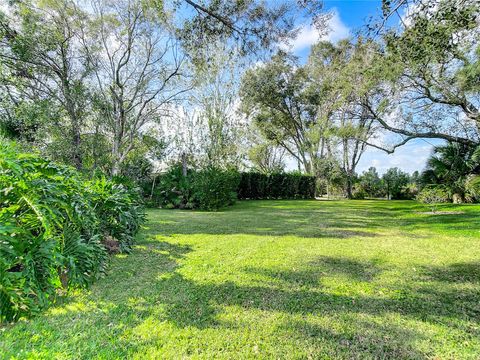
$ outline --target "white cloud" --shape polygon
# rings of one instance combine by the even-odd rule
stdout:
[[[331,17],[327,23],[329,30],[328,34],[321,36],[322,34],[311,24],[303,24],[300,28],[298,35],[289,45],[285,44],[281,45],[282,48],[289,49],[295,52],[300,51],[314,44],[320,40],[327,41],[336,42],[342,39],[350,37],[350,29],[343,23],[337,10],[334,10]]]

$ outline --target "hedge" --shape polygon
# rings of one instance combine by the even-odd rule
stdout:
[[[239,173],[234,171],[228,171],[212,168],[197,170],[189,169],[185,178],[182,173],[182,167],[178,165],[172,167],[165,173],[156,176],[152,182],[142,184],[148,205],[155,207],[210,210],[215,210],[233,204],[237,199],[313,199],[315,195],[315,188],[316,182],[314,177],[295,173],[280,173],[268,175],[254,172]]]
[[[313,199],[315,196],[315,188],[316,182],[315,177],[296,173],[287,173],[265,174],[254,172],[241,173],[241,177],[238,192],[238,199]]]
[[[188,169],[187,176],[183,176],[181,164],[171,167],[166,173],[156,176],[153,183],[143,184],[144,191],[147,196],[147,203],[151,206],[169,208],[180,208],[208,210],[217,210],[222,207],[233,204],[237,198],[237,191],[240,178],[239,173],[234,171],[226,171],[212,167],[200,170]]]

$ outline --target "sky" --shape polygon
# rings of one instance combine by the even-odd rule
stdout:
[[[369,18],[374,17],[378,18],[381,13],[381,0],[324,0],[326,10],[333,12],[329,24],[330,30],[329,34],[321,39],[334,42],[353,35],[358,30],[366,24]],[[357,173],[361,173],[372,166],[376,167],[379,173],[382,174],[390,167],[397,167],[407,172],[411,173],[417,170],[420,171],[424,169],[426,162],[432,151],[433,146],[441,143],[440,141],[419,139],[416,139],[397,149],[394,154],[387,154],[381,150],[370,148],[365,152],[357,167]],[[305,60],[309,53],[311,45],[319,40],[319,35],[309,23],[299,24],[301,30],[298,37],[292,44],[292,50],[301,60]],[[292,168],[296,168],[296,164],[288,162],[287,167]]]

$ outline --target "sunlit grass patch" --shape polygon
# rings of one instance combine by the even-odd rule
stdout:
[[[438,216],[417,213],[423,207],[413,202],[403,201],[245,201],[218,213],[169,210],[150,210],[147,227],[130,255],[113,257],[108,275],[87,292],[73,294],[36,318],[4,329],[0,334],[0,345],[3,357],[84,359],[149,358],[361,358],[477,358],[480,351],[480,267],[479,206],[443,206],[441,211],[460,211],[464,213]]]

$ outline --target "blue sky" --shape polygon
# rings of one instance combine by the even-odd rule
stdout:
[[[334,42],[349,36],[354,35],[357,30],[366,24],[369,18],[374,17],[378,18],[381,13],[381,0],[325,0],[325,8],[333,13],[329,26],[331,30],[326,39]],[[372,148],[366,151],[357,168],[359,174],[371,166],[375,166],[380,173],[384,173],[389,167],[398,167],[410,173],[416,170],[422,171],[427,159],[430,155],[434,145],[440,144],[440,141],[430,140],[416,139],[397,149],[394,154],[387,154],[383,151]],[[319,39],[318,33],[307,23],[301,25],[302,29],[298,37],[292,44],[292,49],[296,55],[305,60],[309,53],[310,46]]]

